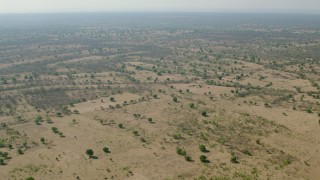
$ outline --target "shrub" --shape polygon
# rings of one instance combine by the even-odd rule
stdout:
[[[186,151],[182,150],[181,153],[182,156],[186,156]]]
[[[4,141],[3,143],[0,139],[0,148],[6,147],[5,146]]]
[[[122,129],[124,128],[123,124],[119,123],[121,124],[118,124],[118,127]]]
[[[3,165],[4,163],[4,158],[0,158],[0,165]]]
[[[90,158],[92,157],[94,153],[92,149],[88,149],[87,148],[86,153]]]
[[[58,133],[60,136],[61,137],[65,137],[62,132],[58,132]]]
[[[57,134],[59,132],[58,129],[59,128],[53,127],[51,128],[53,132]]]
[[[144,142],[148,142],[143,138],[144,137],[140,138],[141,142],[146,143]]]
[[[8,159],[9,153],[7,152],[3,152],[1,156],[6,159]]]
[[[44,145],[45,142],[45,138],[42,137],[40,140]]]
[[[62,113],[61,112],[57,112],[56,114],[58,117],[62,117]]]
[[[252,153],[248,150],[246,149],[242,151],[244,155],[245,154],[251,156],[252,156]]]
[[[38,115],[35,119],[34,121],[37,125],[41,125],[41,122],[43,122],[43,120],[42,116]]]
[[[105,153],[110,153],[109,148],[108,147],[104,147],[103,150]]]
[[[231,160],[232,163],[239,163],[238,160],[238,158],[234,155],[232,155]]]
[[[206,145],[199,145],[199,148],[201,152],[208,152],[208,151],[205,146]]]
[[[23,150],[20,148],[17,149],[18,154],[23,154]]]
[[[204,110],[201,114],[202,116],[207,117],[207,112],[205,111]]]
[[[176,150],[177,154],[183,156],[187,155],[186,154],[186,151],[185,151],[179,147],[177,147]]]
[[[192,156],[185,156],[186,161],[190,162],[193,161],[191,157]]]
[[[47,117],[46,120],[46,122],[51,124],[52,123],[53,123],[52,119],[49,117]]]
[[[181,155],[181,153],[182,149],[178,147],[176,149],[177,154]]]
[[[189,106],[190,108],[194,108],[195,107],[194,103],[190,103]]]
[[[207,157],[205,155],[201,155],[200,157],[200,161],[203,163],[208,163]]]
[[[173,138],[176,139],[183,139],[182,135],[180,134],[173,134]]]
[[[312,113],[312,109],[310,108],[309,107],[306,111],[309,113]]]
[[[26,180],[36,180],[32,177],[27,177]]]
[[[173,97],[173,101],[176,102],[178,101],[177,97]]]
[[[135,136],[139,136],[139,132],[135,130],[134,129],[133,133]]]
[[[152,118],[148,118],[148,120],[150,123],[154,120]]]

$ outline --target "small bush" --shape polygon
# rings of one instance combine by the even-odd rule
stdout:
[[[187,155],[189,156],[185,156],[186,161],[191,162],[193,161],[191,157],[192,156]]]
[[[104,147],[103,150],[105,153],[110,153],[109,148],[108,147]]]
[[[173,97],[173,101],[176,102],[178,101],[177,97]]]
[[[139,136],[139,132],[135,130],[134,129],[133,133],[135,136]]]
[[[305,111],[307,111],[307,113],[312,113],[312,108],[309,108]]]
[[[124,128],[123,124],[119,123],[121,124],[118,124],[118,126],[121,130],[122,129]]]
[[[58,129],[59,128],[53,127],[51,128],[53,132],[57,134],[59,132]]]
[[[190,108],[194,108],[195,107],[194,103],[190,103],[189,106]]]
[[[232,163],[239,163],[238,158],[234,155],[232,155],[231,160]]]
[[[19,155],[23,154],[23,150],[20,148],[17,149],[18,154],[21,154]]]
[[[181,155],[182,149],[178,147],[176,149],[176,153],[180,155]]]
[[[199,148],[201,152],[208,152],[208,151],[205,146],[206,145],[199,145]]]
[[[140,141],[144,143],[148,142],[142,137],[141,139],[140,137]]]
[[[3,165],[5,160],[4,158],[0,158],[0,165]]]
[[[248,150],[246,149],[242,151],[244,155],[245,154],[251,156],[253,156],[251,152]]]
[[[90,158],[92,157],[94,153],[92,149],[88,149],[87,148],[86,153]]]
[[[208,163],[210,161],[208,161],[206,156],[205,155],[201,155],[200,157],[200,161],[203,163]]]
[[[206,111],[203,111],[201,114],[202,116],[207,117],[208,116]]]

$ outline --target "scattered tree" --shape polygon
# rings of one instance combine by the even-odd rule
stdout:
[[[201,152],[208,152],[208,151],[205,146],[206,145],[199,145],[199,148]]]
[[[110,153],[109,148],[108,147],[104,147],[103,150],[105,153]]]
[[[92,149],[88,149],[87,148],[86,153],[89,157],[90,159],[92,157],[94,153]]]
[[[200,157],[200,161],[203,163],[208,163],[210,161],[208,161],[206,156],[205,155],[201,155]]]
[[[173,101],[176,102],[178,101],[177,97],[173,97]]]
[[[204,110],[201,114],[202,116],[207,117],[207,112],[205,111]]]
[[[190,103],[189,106],[190,108],[194,108],[195,107],[194,103]]]

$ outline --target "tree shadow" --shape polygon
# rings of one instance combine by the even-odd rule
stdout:
[[[206,149],[201,152],[205,153],[207,153],[211,152],[207,149]]]
[[[212,162],[210,160],[205,160],[201,162],[207,164],[210,163]]]
[[[93,155],[89,157],[92,159],[100,159],[96,156]]]

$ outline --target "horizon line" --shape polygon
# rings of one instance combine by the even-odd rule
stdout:
[[[232,10],[225,9],[223,10],[207,10],[199,11],[179,10],[169,10],[149,11],[140,10],[132,11],[113,11],[101,10],[75,11],[34,11],[14,12],[6,12],[0,11],[0,15],[7,14],[69,14],[88,13],[223,13],[236,14],[234,13],[241,14],[292,14],[311,14],[309,15],[316,14],[320,14],[320,12],[319,11],[301,10],[295,10],[297,11],[291,10],[269,10],[265,9],[249,10]]]

